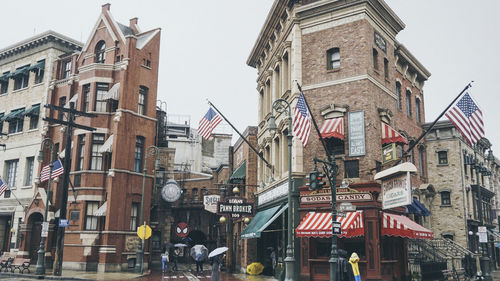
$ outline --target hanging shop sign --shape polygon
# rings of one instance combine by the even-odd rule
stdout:
[[[323,188],[322,190],[316,191],[306,191],[300,192],[300,204],[312,204],[331,203],[331,188]],[[373,201],[373,197],[371,193],[365,192],[356,192],[351,189],[343,189],[337,188],[336,199],[337,202],[360,202]],[[340,190],[344,191],[349,190],[348,192],[339,192]]]
[[[217,213],[217,205],[220,200],[220,195],[205,195],[203,198],[204,209],[212,213]]]
[[[385,164],[389,162],[393,161],[397,159],[397,155],[396,144],[394,143],[392,143],[387,145],[382,148],[382,164]]]
[[[217,206],[217,215],[229,215],[231,218],[236,219],[242,217],[249,216],[253,216],[254,212],[254,203],[247,203],[245,198],[241,197],[228,197],[222,202],[218,201]]]
[[[364,111],[356,111],[354,112],[349,112],[348,117],[349,139],[349,156],[361,156],[365,155],[366,151],[365,142],[364,116]]]
[[[412,204],[410,172],[416,172],[416,167],[412,163],[406,162],[376,174],[374,180],[381,180],[382,198],[382,209],[388,209]]]
[[[177,201],[180,197],[182,193],[181,189],[175,180],[171,179],[169,179],[166,184],[165,184],[161,190],[161,195],[163,199],[167,202],[173,202]]]
[[[176,227],[175,230],[175,232],[177,236],[182,238],[187,237],[190,232],[190,228],[188,224],[184,222],[179,222]]]

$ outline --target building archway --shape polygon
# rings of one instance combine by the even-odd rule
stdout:
[[[29,231],[27,236],[28,236],[26,241],[29,241],[29,255],[32,264],[36,263],[38,256],[38,252],[40,244],[41,236],[41,231],[43,219],[43,215],[38,212],[33,212],[29,217],[27,222]]]

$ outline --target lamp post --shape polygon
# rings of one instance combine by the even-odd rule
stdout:
[[[294,244],[291,242],[294,240],[293,233],[293,219],[295,208],[292,198],[292,195],[297,193],[294,187],[292,177],[292,132],[292,116],[290,103],[281,98],[274,101],[272,105],[272,110],[281,113],[287,112],[288,120],[288,132],[287,136],[288,150],[288,199],[287,197],[288,205],[288,219],[287,234],[288,240],[286,252],[285,265],[286,272],[285,279],[287,281],[299,280],[295,276],[295,269]],[[271,134],[275,133],[277,129],[274,116],[271,111],[271,116],[269,120],[268,128]]]
[[[159,166],[159,161],[158,157],[159,151],[158,147],[152,145],[147,148],[144,156],[143,171],[142,193],[141,196],[140,219],[140,223],[142,224],[144,220],[144,197],[146,181],[146,176],[147,170],[146,166],[147,162],[146,161],[149,156],[155,156],[155,171]],[[136,262],[135,271],[139,273],[143,272],[144,248],[144,243],[145,237],[138,243],[138,248],[136,254]]]
[[[43,163],[43,149],[44,147],[50,150],[49,178],[48,177],[47,192],[45,206],[45,212],[44,219],[46,224],[50,223],[49,222],[48,217],[48,212],[50,196],[50,192],[52,172],[54,164],[53,165],[54,159],[53,160],[54,152],[54,145],[53,141],[49,138],[45,138],[41,144],[41,148],[38,155],[37,160],[41,163]],[[37,263],[35,269],[35,274],[40,275],[45,275],[45,244],[46,238],[42,230],[40,244],[39,246]]]
[[[479,182],[479,175],[482,167],[479,163],[477,156],[477,151],[479,148],[477,143],[474,149],[474,156],[475,160],[474,163],[474,167],[476,174],[476,180],[478,192],[478,212],[479,226],[483,226],[483,221],[482,198],[482,187]],[[482,273],[484,280],[489,281],[493,280],[491,276],[490,267],[490,260],[488,256],[484,254],[484,248],[479,241],[480,259],[480,265]],[[489,161],[494,161],[494,157],[491,149],[489,149],[487,159]]]

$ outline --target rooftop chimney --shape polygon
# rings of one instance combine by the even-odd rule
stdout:
[[[131,19],[130,19],[129,23],[129,27],[133,30],[134,30],[135,33],[140,33],[138,29],[137,30],[138,19],[139,18],[135,17]]]
[[[102,5],[102,12],[109,11],[110,11],[110,6],[111,4],[109,3],[105,3],[107,4]]]

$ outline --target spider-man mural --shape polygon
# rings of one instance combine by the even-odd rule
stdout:
[[[190,232],[190,229],[187,223],[183,222],[179,222],[181,223],[178,223],[175,229],[175,232],[177,236],[183,238],[188,236]]]

